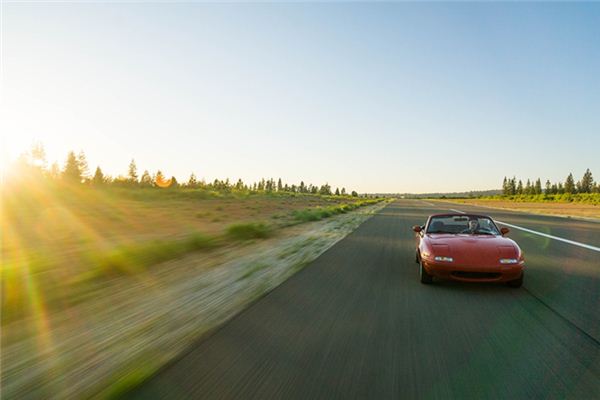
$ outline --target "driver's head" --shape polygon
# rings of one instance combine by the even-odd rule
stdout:
[[[472,219],[468,221],[469,230],[474,231],[478,228],[478,221],[476,219]]]

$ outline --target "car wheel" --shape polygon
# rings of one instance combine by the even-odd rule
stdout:
[[[424,284],[431,284],[433,281],[433,276],[427,273],[427,272],[423,266],[422,260],[420,263],[419,261],[419,266],[420,282]]]
[[[507,285],[514,288],[518,288],[522,286],[524,275],[524,273],[522,273],[520,277],[518,279],[507,282]]]

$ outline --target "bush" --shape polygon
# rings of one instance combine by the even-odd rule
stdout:
[[[309,208],[302,210],[297,210],[292,213],[295,220],[302,222],[316,221],[338,214],[347,212],[366,205],[375,204],[381,200],[377,199],[375,200],[365,200],[352,203],[343,203],[338,205],[326,207],[321,207]]]
[[[510,195],[482,196],[481,199],[486,200],[499,200],[519,202],[546,202],[569,203],[578,203],[598,205],[600,204],[600,193],[578,193],[576,194],[565,193],[561,194],[548,194],[528,195],[524,194]]]
[[[263,223],[242,223],[230,225],[227,229],[227,235],[231,238],[237,240],[243,240],[260,239],[269,237],[271,233],[271,229],[267,225]]]
[[[294,219],[304,222],[315,221],[319,220],[322,218],[318,210],[308,208],[310,209],[299,210],[293,211],[292,215],[293,215]]]
[[[189,252],[213,247],[215,243],[215,239],[199,234],[194,234],[184,239],[168,241],[154,241],[147,243],[135,244],[120,246],[107,253],[101,254],[96,258],[95,263],[101,275],[124,274],[133,274],[143,270],[152,265],[175,258]]]

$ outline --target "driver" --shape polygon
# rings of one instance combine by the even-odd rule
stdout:
[[[472,219],[468,221],[468,228],[462,233],[469,233],[473,234],[474,233],[478,230],[479,226],[479,223],[477,219]]]

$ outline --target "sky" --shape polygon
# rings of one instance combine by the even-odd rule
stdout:
[[[587,167],[600,179],[600,3],[334,3],[238,4],[179,2],[2,2],[1,103],[2,165],[6,165],[37,142],[44,144],[49,162],[64,163],[68,150],[85,151],[92,171],[98,165],[109,175],[126,174],[130,159],[135,158],[139,170],[158,170],[186,181],[191,172],[210,181],[214,178],[253,181],[266,177],[282,178],[286,182],[325,183],[361,192],[447,192],[501,188],[503,176],[563,180],[570,171],[579,179]]]

